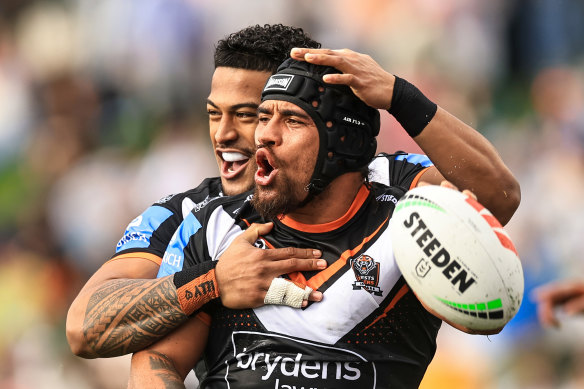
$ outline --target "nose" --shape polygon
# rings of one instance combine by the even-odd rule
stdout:
[[[257,127],[255,132],[256,144],[260,145],[273,146],[281,144],[282,138],[282,132],[277,120],[275,120],[275,116],[268,120],[260,122]]]
[[[224,114],[218,124],[214,137],[217,144],[227,144],[236,140],[237,140],[238,136],[237,130],[236,130],[232,116]]]

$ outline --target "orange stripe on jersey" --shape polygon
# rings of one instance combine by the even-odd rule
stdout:
[[[415,188],[418,184],[421,177],[430,167],[426,167],[417,174],[411,184],[409,189],[411,189]]]
[[[347,212],[337,220],[322,224],[305,224],[294,220],[287,216],[282,216],[281,222],[286,225],[297,230],[310,233],[321,233],[331,231],[342,226],[356,214],[367,198],[369,194],[369,189],[363,184],[360,189]]]
[[[391,301],[389,305],[385,308],[384,312],[374,320],[374,321],[364,328],[364,330],[366,330],[372,326],[378,321],[387,316],[387,314],[397,303],[409,290],[409,286],[406,284],[407,285],[403,285]]]
[[[337,272],[346,264],[347,260],[360,250],[363,246],[366,243],[375,237],[379,232],[383,225],[389,220],[389,215],[370,236],[366,236],[363,240],[359,245],[352,249],[347,250],[341,254],[340,258],[333,263],[328,267],[317,274],[308,280],[307,285],[311,287],[313,290],[317,290],[320,286],[330,278]]]
[[[162,258],[156,255],[150,253],[142,252],[133,252],[131,253],[127,253],[116,256],[107,261],[106,263],[117,260],[122,259],[128,258],[135,259],[143,259],[151,261],[155,263],[159,266],[161,265],[162,259]]]
[[[184,313],[190,315],[205,304],[215,298],[219,297],[219,291],[215,275],[215,269],[212,269],[203,275],[198,277],[182,286],[177,289],[178,300]]]
[[[288,274],[288,275],[291,281],[303,289],[306,285],[306,279],[302,273],[300,272],[292,272]],[[258,238],[262,238],[263,241],[269,249],[275,249],[275,247],[269,242],[261,236]],[[245,219],[241,219],[249,226],[250,226],[250,223]]]
[[[300,287],[303,288],[307,285],[307,281],[304,275],[300,272],[290,272],[292,273],[288,273],[288,275],[290,279],[295,285]]]

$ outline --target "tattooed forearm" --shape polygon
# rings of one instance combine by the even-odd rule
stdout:
[[[165,355],[154,351],[150,351],[150,355],[149,360],[150,364],[150,368],[155,375],[164,383],[166,389],[185,388],[184,382],[181,379],[178,373],[175,369],[173,364],[168,359]]]
[[[128,389],[156,388],[175,389],[185,389],[184,382],[171,361],[167,356],[162,353],[155,351],[149,350],[147,351],[141,351],[139,358],[136,353],[132,360],[131,374]]]
[[[137,280],[123,279],[110,281],[95,292],[91,297],[88,304],[83,328],[86,341],[93,352],[99,357],[110,357],[122,355],[137,351],[153,343],[184,322],[187,318],[180,306],[172,277],[166,277],[161,279],[147,280]]]

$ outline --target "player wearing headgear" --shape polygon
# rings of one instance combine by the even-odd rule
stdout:
[[[207,106],[209,113],[212,140],[222,174],[220,186],[217,179],[210,179],[218,185],[201,185],[203,190],[184,193],[155,204],[129,226],[112,260],[100,268],[78,295],[68,312],[67,333],[72,350],[78,355],[91,358],[121,355],[141,349],[186,321],[188,316],[206,302],[202,299],[187,306],[178,301],[173,276],[157,280],[151,278],[155,276],[164,250],[174,233],[176,227],[190,208],[204,206],[223,189],[230,194],[250,186],[251,175],[240,173],[249,171],[249,164],[245,164],[246,144],[253,144],[253,130],[257,121],[255,110],[263,85],[275,67],[273,60],[287,55],[289,44],[315,45],[301,30],[280,25],[249,27],[229,36],[218,45],[215,61],[216,67]],[[310,61],[330,62],[345,74],[326,74],[327,83],[347,84],[372,107],[387,109],[391,101],[391,111],[437,165],[428,168],[421,179],[438,184],[444,177],[459,186],[472,188],[484,204],[505,224],[518,205],[519,195],[517,183],[491,145],[474,130],[431,103],[424,103],[423,95],[412,93],[412,86],[401,81],[401,87],[369,57],[349,50],[334,51],[303,48],[292,50],[292,55]],[[224,304],[233,307],[247,307],[261,305],[273,277],[286,272],[282,268],[319,268],[318,253],[313,254],[313,250],[273,250],[269,254],[250,245],[256,235],[271,228],[269,224],[248,229],[222,257],[222,264],[214,273],[221,292],[214,290]],[[376,158],[369,167],[373,170],[370,179],[389,184],[389,168],[398,169],[411,163],[430,164],[427,157],[402,153],[391,157],[395,163],[389,164],[386,158]],[[191,268],[187,274],[192,283],[214,269],[203,268],[198,272]],[[168,262],[174,264],[177,257],[167,257]],[[308,49],[311,56],[304,58]]]
[[[322,301],[295,311],[285,306],[271,305],[245,310],[232,310],[221,305],[217,299],[210,303],[181,329],[144,351],[162,356],[182,379],[204,351],[208,374],[201,384],[202,388],[251,388],[322,387],[348,388],[385,387],[417,387],[435,352],[435,340],[441,321],[422,307],[401,276],[392,253],[388,223],[397,201],[426,171],[426,166],[387,156],[378,157],[388,169],[390,186],[367,182],[365,168],[379,130],[379,113],[355,96],[350,88],[325,83],[322,76],[339,73],[336,69],[288,59],[269,80],[262,94],[256,138],[258,169],[255,176],[255,192],[216,201],[185,220],[166,254],[184,254],[184,262],[176,269],[161,267],[162,274],[205,264],[211,267],[234,239],[253,223],[274,222],[271,233],[258,237],[256,246],[267,249],[289,246],[303,247],[308,244],[321,250],[328,265],[326,270],[288,274],[288,278],[297,284],[321,291],[325,295]],[[208,293],[210,284],[190,284],[188,277],[174,278],[181,297],[187,300]],[[133,364],[130,387],[142,387],[151,376],[135,369]],[[268,292],[267,298],[285,300],[287,295]],[[206,346],[202,334],[208,334]]]

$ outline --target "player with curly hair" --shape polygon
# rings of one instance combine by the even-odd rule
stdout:
[[[153,204],[129,224],[111,259],[99,268],[83,287],[69,309],[66,327],[68,341],[72,350],[76,355],[88,358],[120,356],[139,350],[148,345],[185,321],[187,316],[176,299],[176,291],[172,280],[152,283],[157,274],[168,244],[177,228],[191,209],[203,206],[214,199],[243,192],[251,188],[256,165],[250,159],[255,153],[254,134],[261,91],[267,79],[288,56],[293,47],[319,48],[320,44],[312,39],[300,28],[276,24],[251,26],[231,34],[217,43],[214,56],[215,69],[207,105],[210,135],[221,176],[204,180],[198,187],[183,193],[167,196]],[[237,277],[217,272],[222,299],[235,307],[256,306],[263,302],[264,289],[274,277],[293,271],[320,268],[313,251],[289,248],[270,252],[259,250],[243,252],[231,257],[230,269]],[[203,277],[208,269],[200,269]],[[152,301],[157,302],[158,306],[151,306]]]
[[[471,188],[504,225],[516,209],[519,199],[519,186],[490,143],[477,132],[428,100],[412,85],[403,79],[388,77],[370,57],[347,50],[304,53],[290,47],[319,45],[302,34],[302,30],[279,25],[275,28],[294,35],[287,45],[279,41],[270,26],[255,26],[230,36],[217,45],[217,51],[234,49],[234,53],[242,54],[243,65],[236,64],[238,54],[215,56],[216,66],[207,103],[211,138],[221,177],[206,179],[199,187],[184,193],[163,198],[131,222],[119,243],[113,258],[102,266],[84,287],[70,308],[67,320],[67,337],[74,353],[87,358],[118,356],[140,350],[179,326],[209,302],[219,300],[223,306],[233,309],[252,308],[264,305],[266,294],[275,278],[293,271],[319,271],[327,267],[320,250],[292,248],[265,250],[251,246],[259,236],[267,234],[273,225],[269,223],[252,226],[239,236],[230,238],[231,244],[225,251],[215,253],[221,260],[216,263],[205,262],[180,271],[185,257],[182,253],[167,250],[179,226],[183,221],[195,228],[201,227],[191,211],[204,209],[228,194],[241,193],[251,187],[256,169],[254,132],[258,123],[257,110],[262,89],[275,68],[265,69],[251,55],[260,52],[258,38],[253,31],[265,29],[263,44],[281,57],[291,53],[336,67],[345,74],[328,76],[327,82],[344,83],[351,86],[357,96],[377,108],[383,107],[395,86],[394,104],[389,110],[430,157],[400,153],[390,156],[397,163],[387,164],[382,157],[371,164],[373,180],[383,183],[389,182],[389,168],[411,164],[424,167],[423,180],[437,184],[445,178],[462,188]],[[300,299],[302,305],[323,299],[320,292],[314,291]],[[161,263],[170,273],[154,280]],[[239,38],[245,33],[254,36],[254,41]],[[294,41],[297,37],[303,41],[298,45]],[[314,181],[316,191],[320,181]],[[195,285],[194,293],[187,289]],[[246,67],[259,66],[252,71]]]

